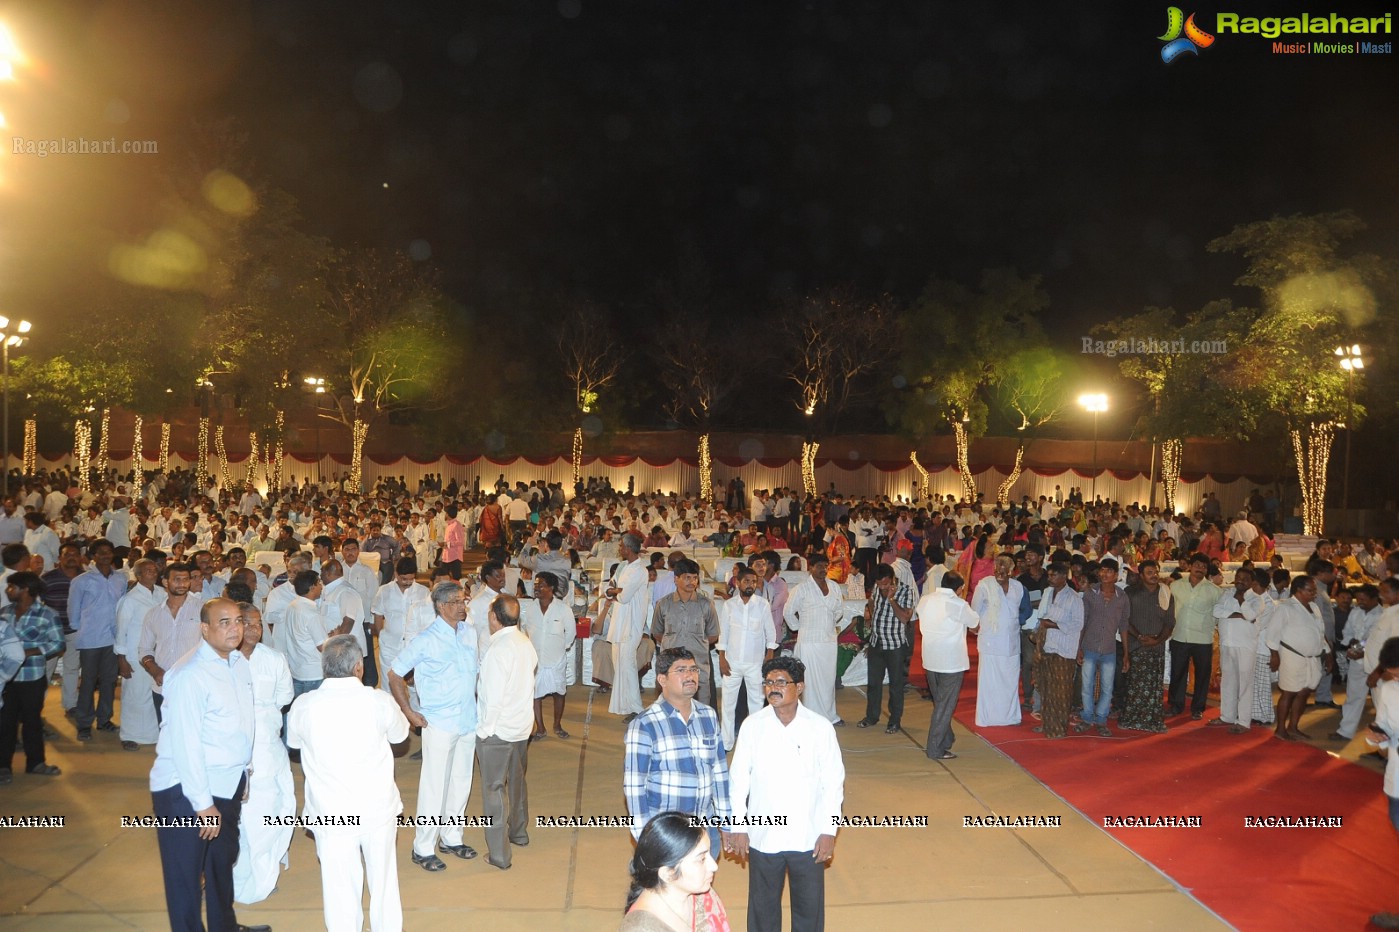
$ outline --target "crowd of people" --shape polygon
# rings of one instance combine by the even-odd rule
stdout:
[[[819,928],[843,789],[836,702],[843,642],[854,642],[867,658],[866,710],[856,726],[900,733],[907,688],[934,704],[925,753],[932,760],[955,760],[952,720],[976,635],[978,726],[1017,726],[1028,715],[1045,739],[1120,729],[1162,733],[1182,719],[1204,720],[1211,685],[1218,683],[1221,713],[1204,724],[1236,735],[1263,724],[1282,741],[1312,740],[1299,721],[1308,704],[1341,712],[1331,740],[1356,738],[1374,697],[1373,739],[1387,754],[1386,792],[1399,829],[1396,753],[1386,736],[1399,734],[1399,682],[1399,550],[1393,541],[1319,541],[1303,572],[1291,572],[1274,551],[1272,498],[1255,492],[1229,520],[1212,494],[1193,515],[1084,499],[1078,488],[1004,506],[948,499],[922,502],[745,488],[736,477],[721,503],[590,483],[474,483],[386,480],[362,495],[337,480],[263,495],[255,489],[221,489],[182,471],[84,486],[64,472],[14,478],[0,520],[4,583],[0,627],[0,783],[9,783],[20,737],[29,776],[60,776],[45,756],[44,704],[52,681],[81,742],[111,732],[126,751],[157,745],[150,781],[172,924],[197,929],[201,908],[234,927],[233,902],[259,903],[277,886],[297,813],[292,764],[305,776],[303,810],[321,857],[327,928],[360,928],[360,885],[369,883],[373,929],[401,927],[394,839],[402,807],[389,746],[422,759],[410,862],[433,874],[478,855],[462,834],[473,779],[480,781],[488,865],[508,871],[515,847],[528,844],[527,756],[531,742],[566,738],[567,669],[580,633],[594,636],[593,679],[627,727],[622,787],[637,843],[626,929],[728,927],[709,882],[723,854],[748,861],[750,929],[780,929],[782,889],[790,877],[794,928]],[[698,549],[732,556],[732,570],[707,581]],[[597,557],[611,569],[594,589],[583,566]],[[659,693],[648,705],[641,684],[649,666]],[[472,575],[468,551],[486,557]]]

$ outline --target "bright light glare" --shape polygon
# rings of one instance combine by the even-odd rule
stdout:
[[[30,332],[32,325],[28,320],[20,320],[17,331],[22,334]]]
[[[1108,398],[1106,394],[1100,393],[1086,393],[1079,396],[1078,400],[1079,404],[1089,412],[1098,413],[1108,410]]]

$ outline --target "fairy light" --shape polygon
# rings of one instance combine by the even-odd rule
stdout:
[[[815,470],[816,453],[820,446],[819,442],[802,442],[801,468],[804,493],[809,496],[815,496],[817,492]]]
[[[75,424],[74,462],[79,488],[85,491],[90,489],[90,478],[89,473],[91,449],[91,424],[85,420],[77,420]]]
[[[964,421],[956,420],[953,424],[958,469],[964,498],[968,503],[975,503],[977,488],[969,466],[969,440]]]
[[[1326,486],[1326,473],[1335,432],[1335,424],[1331,422],[1312,423],[1304,428],[1294,428],[1289,431],[1295,456],[1302,496],[1303,535],[1319,535],[1323,533],[1325,520],[1324,505]]]
[[[367,437],[369,425],[366,421],[356,418],[352,426],[353,451],[350,475],[350,482],[356,491],[362,489],[362,450]]]
[[[37,450],[36,446],[37,428],[37,421],[31,417],[24,422],[23,470],[25,474],[31,476],[37,472]]]
[[[1176,498],[1183,457],[1183,442],[1179,439],[1168,439],[1162,442],[1161,453],[1161,478],[1165,508],[1170,513],[1176,512]]]
[[[581,426],[575,429],[572,446],[572,475],[575,486],[582,480],[583,432]]]
[[[250,451],[245,480],[246,486],[250,489],[256,488],[260,475],[260,451],[258,434],[253,430],[250,434]]]
[[[103,408],[100,424],[100,439],[95,467],[101,482],[105,483],[109,462],[109,445],[110,409]]]
[[[712,502],[713,498],[712,477],[712,464],[710,450],[710,435],[706,433],[699,438],[698,455],[699,481],[700,488],[699,493],[700,500],[706,504]]]
[[[1023,444],[1017,447],[1015,462],[1010,474],[999,484],[997,492],[997,504],[1003,509],[1009,506],[1010,492],[1020,476],[1022,471],[1024,452]]]
[[[161,437],[159,459],[161,472],[168,472],[169,468],[169,456],[170,448],[171,426],[167,421],[161,424]]]
[[[277,410],[276,415],[276,441],[269,474],[269,493],[278,494],[282,487],[282,478],[284,451],[284,435],[285,419],[283,410]]]
[[[914,491],[914,503],[926,499],[930,494],[930,476],[927,470],[921,465],[916,451],[911,451],[909,460],[920,476],[919,482]]]
[[[132,445],[132,468],[135,481],[139,484],[143,484],[144,476],[143,447],[143,416],[136,414],[134,420],[134,431]]]
[[[215,432],[215,450],[219,460],[219,489],[229,489],[231,485],[226,448],[224,441],[224,425],[219,425]]]
[[[198,448],[196,470],[197,484],[201,494],[207,485],[209,477],[209,418],[201,417],[199,421],[198,440]]]

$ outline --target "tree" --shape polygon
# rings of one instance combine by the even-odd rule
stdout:
[[[562,324],[558,329],[556,345],[565,375],[573,390],[575,407],[584,420],[592,415],[598,404],[602,390],[614,383],[625,359],[625,353],[619,342],[607,311],[587,300],[576,299],[569,302]],[[575,425],[572,447],[572,471],[574,484],[581,483],[584,428],[582,420]]]
[[[1021,476],[1024,454],[1040,429],[1060,419],[1068,399],[1069,363],[1063,354],[1044,343],[1036,346],[1026,346],[1014,352],[995,372],[991,395],[994,409],[1011,419],[1018,441],[1015,460],[1011,471],[997,488],[997,503],[1003,508],[1009,504],[1010,491]]]
[[[372,424],[381,417],[396,412],[429,410],[449,404],[450,394],[441,388],[451,357],[451,340],[445,320],[442,297],[431,274],[401,252],[362,248],[335,250],[322,268],[323,303],[310,311],[301,333],[314,338],[315,360],[325,364],[331,405],[317,414],[352,428],[353,451],[349,481],[358,487],[362,480],[362,450]]]
[[[791,305],[783,315],[783,330],[790,353],[787,377],[798,386],[796,407],[805,416],[807,428],[802,450],[803,485],[808,496],[816,494],[815,459],[820,437],[836,432],[843,412],[853,403],[873,392],[871,375],[895,359],[895,321],[892,302],[886,297],[874,300],[858,298],[850,288],[838,288],[811,295]]]
[[[1376,302],[1369,282],[1382,266],[1374,256],[1340,256],[1339,244],[1363,229],[1363,223],[1350,211],[1305,216],[1297,215],[1244,224],[1208,244],[1209,251],[1243,254],[1248,266],[1236,283],[1259,289],[1264,306],[1251,325],[1246,339],[1224,368],[1225,380],[1239,401],[1236,419],[1244,430],[1285,432],[1293,451],[1301,489],[1304,534],[1323,534],[1325,521],[1326,470],[1337,423],[1344,419],[1351,430],[1364,416],[1364,409],[1349,400],[1344,372],[1337,364],[1334,347],[1355,342],[1357,334],[1376,319]]]
[[[1174,309],[1150,307],[1133,316],[1110,321],[1095,328],[1095,333],[1123,343],[1156,341],[1158,352],[1124,354],[1118,367],[1124,376],[1143,385],[1151,407],[1145,418],[1145,432],[1161,450],[1161,482],[1166,510],[1175,511],[1175,496],[1183,461],[1186,438],[1214,436],[1222,432],[1232,436],[1235,425],[1232,396],[1220,379],[1223,369],[1219,364],[1230,348],[1240,348],[1255,312],[1235,308],[1227,301],[1215,301],[1180,320]]]
[[[908,389],[897,398],[895,418],[903,430],[918,440],[945,425],[952,428],[964,498],[975,502],[977,493],[969,462],[970,441],[985,432],[988,414],[987,391],[1004,378],[1011,355],[1006,351],[1011,339],[1036,344],[1044,342],[1037,316],[1049,303],[1036,275],[1025,279],[1009,268],[983,271],[978,291],[944,279],[932,279],[904,321],[902,366]]]

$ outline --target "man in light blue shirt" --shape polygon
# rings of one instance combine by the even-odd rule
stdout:
[[[477,851],[464,843],[461,824],[449,824],[463,816],[471,788],[478,719],[475,693],[479,666],[476,631],[468,621],[465,594],[459,583],[451,582],[434,587],[431,596],[435,617],[430,625],[405,645],[389,669],[389,689],[409,722],[422,730],[422,761],[417,812],[418,824],[411,856],[414,863],[431,872],[443,871],[446,866],[433,849],[467,860],[477,857]],[[421,712],[413,710],[404,678],[412,671]]]
[[[201,643],[164,674],[163,722],[150,781],[155,816],[162,820],[202,819],[197,826],[157,827],[169,920],[174,930],[201,930],[201,881],[202,877],[209,929],[240,930],[234,911],[232,869],[238,853],[238,824],[252,758],[255,724],[251,666],[239,649],[244,629],[238,606],[229,599],[205,601],[200,612]]]
[[[72,580],[67,605],[69,622],[75,632],[75,645],[79,652],[80,684],[76,715],[77,737],[83,741],[90,740],[95,715],[100,731],[117,732],[118,726],[111,721],[119,666],[115,650],[117,604],[128,588],[126,575],[113,570],[114,548],[109,541],[100,538],[91,545],[92,567]],[[94,712],[94,688],[100,692]]]

